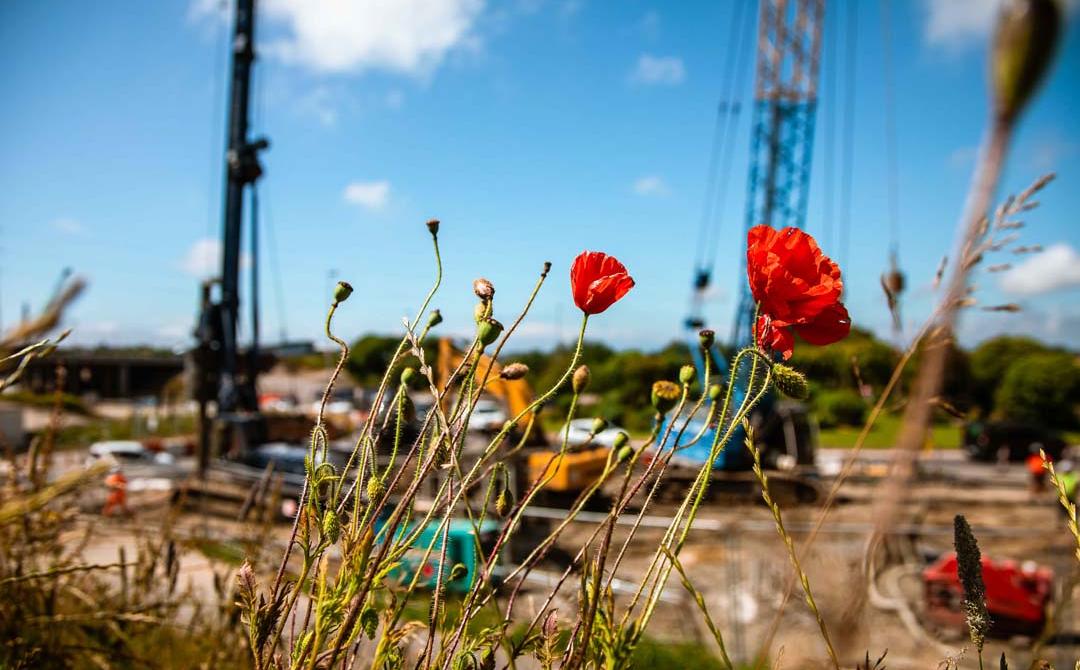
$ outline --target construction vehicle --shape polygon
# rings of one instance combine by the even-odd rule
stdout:
[[[441,561],[444,532],[441,520],[428,521],[389,576],[408,584],[416,577],[418,588],[434,589],[438,583],[441,564],[443,586],[450,593],[466,594],[479,575],[481,566],[486,554],[494,548],[500,528],[500,523],[487,518],[479,525],[479,536],[473,521],[466,519],[451,519],[445,531],[446,540],[445,563]],[[382,540],[381,530],[390,511],[386,511],[382,520],[376,524],[377,537]],[[416,524],[398,530],[399,537],[415,532]],[[492,576],[497,583],[500,573],[497,569]]]
[[[1013,561],[994,561],[984,555],[981,560],[986,605],[990,618],[990,636],[1001,639],[1019,635],[1035,638],[1041,634],[1047,623],[1047,610],[1052,597],[1053,572],[1048,568],[1029,562],[1019,565]],[[925,619],[942,631],[956,637],[963,636],[967,628],[967,611],[964,605],[964,591],[958,575],[958,561],[955,553],[948,553],[927,567],[922,573]]]
[[[546,504],[557,504],[561,501],[570,501],[600,477],[608,460],[609,448],[604,446],[578,445],[560,458],[550,447],[541,426],[534,425],[520,459],[515,462],[519,465],[515,478],[524,482],[543,482],[542,499]],[[502,367],[483,354],[478,357],[476,375],[489,378],[485,391],[504,404],[510,417],[522,416],[518,426],[524,426],[537,419],[528,410],[535,396],[526,379],[506,380],[499,377]],[[463,362],[464,356],[448,338],[441,338],[438,343],[437,388],[444,391],[453,372]]]

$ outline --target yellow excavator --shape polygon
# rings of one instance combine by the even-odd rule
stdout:
[[[564,455],[562,459],[556,460],[557,454],[547,448],[548,441],[541,427],[537,424],[530,433],[524,457],[527,481],[546,480],[545,492],[573,496],[590,485],[602,473],[608,458],[608,449],[604,447],[572,451]],[[534,400],[533,390],[525,379],[507,380],[499,376],[503,367],[485,355],[481,355],[477,363],[477,376],[482,378],[486,375],[489,380],[484,391],[503,403],[509,417],[516,417],[527,409]],[[449,338],[441,338],[438,343],[436,374],[436,386],[443,392],[454,370],[464,361],[464,354],[455,348]],[[530,412],[526,412],[519,423],[523,427],[534,418]]]

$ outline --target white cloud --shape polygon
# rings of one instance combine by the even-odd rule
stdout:
[[[924,36],[927,42],[936,46],[960,47],[986,36],[991,30],[1002,0],[924,0],[926,15],[925,32]]]
[[[308,92],[297,97],[294,103],[296,110],[301,114],[313,117],[324,127],[332,127],[336,125],[338,118],[338,111],[335,102],[335,94],[328,87],[320,85]]]
[[[662,177],[655,175],[646,175],[635,180],[632,186],[634,193],[641,196],[664,196],[670,194],[670,189],[665,181]]]
[[[286,61],[303,65],[317,72],[358,72],[371,69],[380,69],[411,75],[424,76],[436,68],[452,49],[472,42],[474,25],[483,7],[483,0],[266,0],[262,8],[267,19],[284,29],[284,35],[270,39],[264,50]],[[195,0],[196,4],[207,4],[210,0]]]
[[[71,235],[77,235],[86,231],[81,222],[72,218],[62,217],[52,221],[51,226],[58,231],[64,233]]]
[[[193,243],[179,263],[179,267],[187,273],[200,278],[204,278],[220,274],[222,259],[222,242],[215,238],[202,238]],[[240,255],[241,266],[247,268],[250,264],[250,255],[245,252]]]
[[[684,81],[686,74],[682,59],[674,56],[653,56],[649,54],[641,54],[630,76],[630,81],[641,84],[678,85]]]
[[[924,39],[931,45],[953,49],[960,49],[983,39],[989,35],[993,28],[1000,8],[1005,0],[922,0],[927,14],[924,29]],[[1066,0],[1064,4],[1066,11],[1072,11],[1080,4],[1075,0]]]
[[[349,183],[344,189],[343,197],[347,202],[370,209],[382,209],[388,203],[390,192],[390,183],[386,179],[366,182],[357,181]]]
[[[1000,287],[1004,292],[1017,295],[1038,295],[1058,290],[1080,286],[1080,253],[1067,243],[1057,243],[1034,255],[1004,273],[999,280]]]

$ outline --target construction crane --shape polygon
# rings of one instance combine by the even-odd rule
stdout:
[[[199,471],[204,474],[209,464],[212,441],[223,452],[237,446],[243,448],[259,441],[259,420],[255,384],[259,361],[257,285],[258,254],[255,215],[255,184],[263,173],[257,154],[269,146],[268,139],[249,137],[252,66],[254,62],[255,0],[237,0],[235,8],[225,159],[225,190],[222,243],[222,264],[220,277],[203,284],[201,296],[201,308],[195,333],[197,342],[193,355],[194,394],[199,406]],[[252,205],[251,256],[252,289],[250,298],[252,331],[251,345],[243,356],[238,343],[240,263],[245,196],[250,192]],[[214,399],[217,404],[217,430],[212,431],[206,406]],[[213,290],[216,285],[219,292],[215,300]]]
[[[744,219],[744,230],[760,225],[804,227],[817,106],[824,0],[759,0],[754,95],[751,126],[750,156]],[[766,401],[756,411],[757,438],[763,442],[766,462],[775,465],[780,455],[786,454],[795,465],[813,465],[815,432],[807,419],[805,409],[795,404]],[[740,255],[739,295],[729,343],[735,350],[751,344],[755,304],[746,280],[746,254],[743,246]],[[692,351],[697,351],[695,332],[706,324],[700,309],[712,268],[697,266],[691,298],[692,312],[686,323],[693,335]],[[737,472],[750,468],[749,455],[742,449],[724,449],[713,464],[715,470]],[[708,436],[681,452],[681,457],[694,463],[707,460],[712,439]],[[717,226],[716,222],[703,217],[702,226]],[[742,434],[733,436],[731,444],[741,444]],[[736,381],[736,396],[744,391]],[[706,197],[714,197],[711,184]],[[708,230],[703,230],[702,238],[708,238]]]

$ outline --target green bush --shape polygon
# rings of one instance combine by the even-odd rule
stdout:
[[[1013,361],[1007,369],[995,395],[995,413],[1004,419],[1047,426],[1052,428],[1069,429],[1077,426],[1076,406],[1080,399],[1080,365],[1072,354],[1046,352],[1029,354]]]
[[[1032,354],[1050,352],[1047,346],[1031,338],[1019,336],[999,336],[980,343],[970,354],[970,368],[973,385],[972,393],[976,402],[985,413],[990,413],[994,406],[995,392],[1000,386],[1010,366],[1019,359]]]
[[[867,411],[867,405],[863,398],[854,391],[849,389],[827,389],[819,392],[813,397],[812,401],[815,408],[819,424],[823,427],[845,426],[858,426],[863,425]]]

